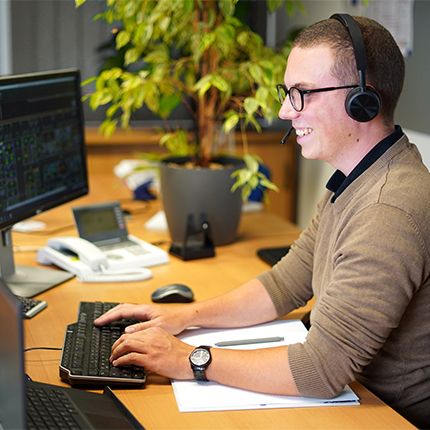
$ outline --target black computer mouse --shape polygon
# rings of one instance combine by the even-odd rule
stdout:
[[[170,284],[159,288],[154,291],[151,296],[152,301],[156,303],[188,303],[194,301],[194,296],[193,292],[190,287],[183,284],[176,283],[174,284]]]

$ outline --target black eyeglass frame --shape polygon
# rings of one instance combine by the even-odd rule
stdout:
[[[291,105],[295,111],[300,112],[304,109],[304,95],[314,93],[332,91],[340,89],[346,89],[359,88],[359,85],[349,85],[334,87],[328,87],[313,89],[304,90],[293,86],[288,89],[285,84],[277,84],[276,87],[279,100],[282,105],[288,95]],[[298,91],[300,95],[301,107],[302,108],[298,109],[292,99],[290,93],[292,89]],[[284,96],[281,91],[285,92],[285,98]]]

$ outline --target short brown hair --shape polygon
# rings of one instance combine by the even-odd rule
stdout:
[[[404,59],[397,44],[389,31],[379,23],[371,19],[363,17],[353,17],[358,24],[361,30],[365,47],[367,64],[366,73],[366,84],[371,85],[379,94],[381,98],[381,113],[386,123],[392,123],[394,119],[394,112],[403,87],[405,71]],[[328,19],[318,22],[302,30],[294,41],[293,47],[307,48],[325,44],[335,51],[335,63],[331,73],[343,84],[348,85],[358,83],[358,73],[351,39],[347,29],[337,19]]]

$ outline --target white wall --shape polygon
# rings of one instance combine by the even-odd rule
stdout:
[[[419,149],[423,159],[423,162],[430,171],[430,135],[425,133],[407,129],[402,129],[408,137],[410,141],[416,145]]]

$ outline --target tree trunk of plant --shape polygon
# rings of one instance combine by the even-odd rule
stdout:
[[[198,136],[200,148],[201,158],[198,162],[203,166],[208,166],[212,155],[213,141],[215,136],[217,119],[216,114],[217,89],[213,87],[197,100],[197,120]],[[204,54],[199,64],[200,72],[200,76],[205,76],[216,71],[219,66],[219,61],[217,53],[213,49],[209,49]],[[202,9],[196,15],[196,20],[203,21],[208,24],[209,9],[218,9],[217,1],[213,0],[208,0],[203,2]],[[209,31],[208,26],[205,31]],[[216,16],[220,15],[217,12]]]
[[[214,104],[207,100],[207,95],[206,95],[200,99],[198,105],[198,131],[199,143],[201,150],[201,155],[202,159],[200,161],[203,166],[208,166],[212,154],[213,140],[215,136],[216,127],[215,110],[213,105]],[[211,89],[207,94],[212,91]]]

